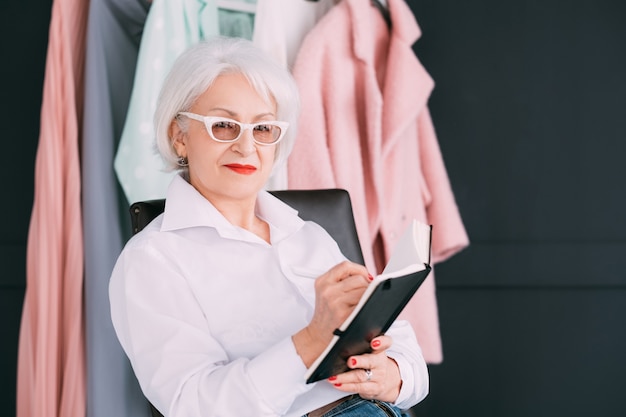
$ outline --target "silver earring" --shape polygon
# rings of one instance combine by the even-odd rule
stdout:
[[[188,160],[186,157],[180,156],[177,161],[177,164],[181,167],[186,167],[190,164],[188,164]]]

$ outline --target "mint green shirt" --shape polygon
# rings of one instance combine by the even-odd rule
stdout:
[[[136,72],[126,120],[114,162],[115,172],[129,203],[138,201],[165,197],[167,187],[176,173],[164,171],[165,164],[156,150],[153,116],[157,99],[162,83],[176,58],[191,45],[216,35],[235,36],[251,39],[253,29],[254,15],[248,13],[219,9],[215,0],[153,0],[145,25],[139,51]],[[256,3],[252,0],[247,3]]]

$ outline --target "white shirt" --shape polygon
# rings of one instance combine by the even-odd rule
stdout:
[[[271,55],[279,62],[291,71],[294,62],[303,40],[309,32],[316,24],[339,0],[320,0],[316,1],[304,0],[257,0],[255,20],[252,41],[260,48]]]
[[[147,398],[168,417],[245,416],[299,416],[346,395],[325,381],[306,385],[304,378],[306,369],[293,344],[291,336],[307,325],[314,311],[314,279],[345,259],[334,240],[317,224],[301,220],[295,211],[265,191],[258,193],[257,215],[270,225],[271,245],[248,231],[230,224],[209,202],[181,177],[176,176],[168,190],[165,212],[127,243],[115,266],[109,287],[112,318],[116,332]],[[397,322],[388,333],[394,340],[393,350],[388,353],[399,365],[403,383],[397,406],[407,408],[421,400],[428,392],[428,377],[425,363],[410,326],[404,322]]]

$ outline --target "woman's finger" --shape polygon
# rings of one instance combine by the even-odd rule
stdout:
[[[388,349],[392,346],[393,341],[391,337],[385,335],[381,335],[373,339],[370,343],[371,348],[375,352],[379,352],[384,351]]]
[[[367,283],[369,274],[365,266],[361,265],[348,261],[344,261],[334,266],[334,267],[329,270],[327,274],[329,279],[333,282],[339,282],[344,280],[352,276],[361,276]]]

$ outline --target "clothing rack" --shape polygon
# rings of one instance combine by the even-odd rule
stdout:
[[[381,4],[379,5],[385,7],[383,8],[388,8],[388,5],[387,0],[378,0],[377,2]],[[319,0],[307,0],[312,2],[316,2]],[[371,1],[374,3],[376,1]]]
[[[388,27],[391,28],[391,18],[388,6],[388,4],[387,0],[371,0],[371,4],[377,8],[381,13]],[[316,2],[319,0],[309,0],[308,1]]]
[[[243,12],[252,14],[256,14],[256,4],[243,1],[239,0],[219,0],[215,3],[217,7],[222,9]]]
[[[387,2],[386,0],[371,0],[371,4],[377,8],[381,13],[388,27],[391,28],[391,18]]]

